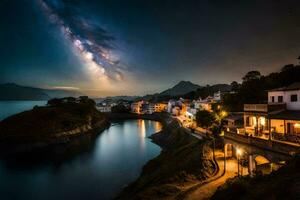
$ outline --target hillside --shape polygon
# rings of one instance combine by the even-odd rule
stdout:
[[[83,94],[74,91],[64,90],[57,90],[45,89],[30,87],[22,86],[12,83],[7,83],[5,84],[0,84],[0,101],[11,100],[47,100],[53,98],[60,98],[69,96],[76,97],[77,97]]]

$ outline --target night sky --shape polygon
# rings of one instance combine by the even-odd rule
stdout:
[[[300,1],[279,0],[275,1],[264,0],[252,1],[224,1],[154,0],[148,1],[110,0],[0,0],[0,83],[12,82],[23,85],[47,88],[63,88],[76,89],[93,96],[122,95],[141,95],[160,91],[166,89],[181,80],[188,80],[201,85],[220,83],[229,83],[235,80],[240,81],[243,75],[250,70],[258,70],[265,74],[278,70],[285,64],[296,63],[300,53]]]

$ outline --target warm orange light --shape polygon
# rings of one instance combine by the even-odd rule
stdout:
[[[264,117],[260,117],[260,121],[261,125],[263,125],[264,126],[266,122],[265,123],[265,118]]]
[[[299,123],[295,123],[294,126],[296,128],[300,128],[300,124]]]
[[[227,112],[226,111],[222,111],[221,114],[222,118],[223,117],[227,116]]]
[[[236,152],[238,156],[241,156],[243,153],[242,149],[239,149],[237,148]]]

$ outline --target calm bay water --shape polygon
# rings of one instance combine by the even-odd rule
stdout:
[[[48,102],[46,101],[0,101],[0,120],[2,120],[7,117],[14,114],[24,111],[32,109],[35,105],[42,106],[46,104]]]
[[[127,120],[120,122],[116,122],[108,129],[97,136],[85,136],[75,139],[69,144],[56,147],[52,149],[30,155],[0,159],[0,199],[41,199],[46,200],[54,199],[58,200],[69,199],[92,199],[102,200],[114,198],[122,189],[125,186],[136,179],[141,172],[142,167],[146,162],[155,157],[160,153],[160,147],[152,143],[147,137],[153,133],[161,130],[161,123],[147,120]]]

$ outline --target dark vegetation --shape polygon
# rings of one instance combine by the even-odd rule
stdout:
[[[202,127],[207,128],[213,125],[214,119],[215,121],[215,116],[210,112],[206,110],[199,110],[196,114],[196,121],[198,126]]]
[[[97,111],[95,107],[95,102],[87,97],[81,97],[77,99],[70,97],[69,98],[57,99],[52,99],[48,101],[48,106],[39,107],[35,107],[31,110],[20,113],[7,118],[0,122],[0,141],[19,141],[23,142],[28,141],[44,140],[55,135],[55,134],[75,129],[88,124],[92,128],[100,122],[105,122],[106,120],[103,114]]]
[[[111,108],[111,112],[114,113],[130,113],[130,108],[125,106],[126,105],[119,104],[117,105],[116,105]]]
[[[222,199],[233,200],[237,199],[246,200],[258,200],[262,199],[267,200],[276,200],[287,199],[291,200],[296,199],[300,199],[300,189],[299,191],[300,183],[300,170],[299,172],[300,164],[300,157],[298,156],[292,160],[285,166],[274,172],[269,175],[258,175],[253,178],[248,177],[236,178],[228,181],[222,186],[217,191],[211,198],[213,200],[224,200]]]
[[[240,84],[234,81],[231,85],[232,87],[232,93],[228,93],[224,95],[223,100],[223,104],[228,111],[243,111],[243,104],[248,103],[267,103],[267,90],[287,86],[292,84],[296,82],[300,82],[300,65],[289,64],[284,66],[279,72],[275,72],[265,76],[260,74],[260,72],[256,71],[251,71],[246,74],[243,78],[243,82]]]
[[[154,142],[162,146],[163,150],[159,156],[149,161],[143,168],[142,173],[138,179],[127,187],[124,190],[119,197],[119,199],[164,199],[169,197],[172,198],[176,196],[192,185],[208,178],[215,172],[216,168],[209,154],[210,149],[206,146],[204,141],[199,140],[183,131],[185,130],[179,127],[178,122],[174,121],[163,130],[163,131],[151,136]]]

